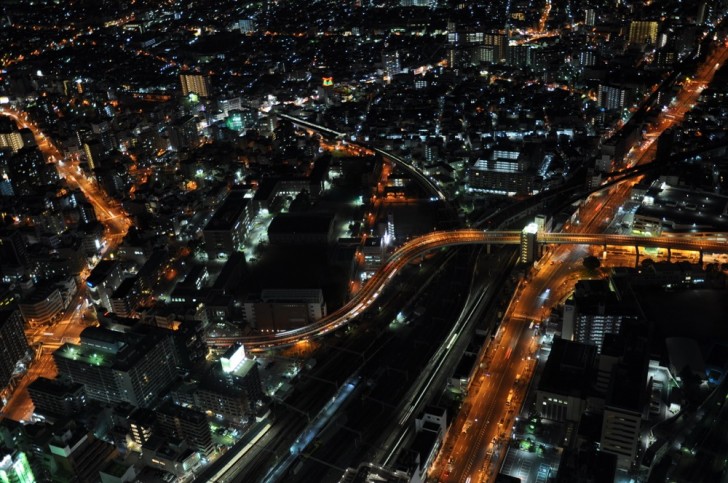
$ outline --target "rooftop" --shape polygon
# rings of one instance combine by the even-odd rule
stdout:
[[[213,230],[229,230],[233,229],[240,219],[245,209],[249,199],[245,197],[245,192],[241,190],[233,190],[227,196],[224,201],[216,211],[213,216],[204,228],[206,231]]]
[[[664,183],[658,187],[651,188],[646,195],[642,204],[637,210],[636,216],[644,216],[661,220],[663,231],[679,232],[694,231],[728,231],[728,196],[712,193],[700,192],[681,187],[674,187]]]
[[[318,233],[328,233],[334,220],[334,215],[326,213],[311,214],[305,213],[287,213],[276,216],[271,222],[268,229],[268,234],[301,233],[311,234]]]
[[[538,390],[558,394],[584,396],[589,392],[591,382],[596,366],[596,346],[560,339],[555,339],[538,386]]]

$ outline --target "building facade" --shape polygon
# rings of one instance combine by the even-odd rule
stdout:
[[[83,384],[90,399],[111,403],[127,402],[137,407],[148,407],[173,382],[177,375],[178,358],[172,337],[158,334],[127,334],[101,328],[91,327],[81,332],[81,344],[65,344],[52,354],[61,378],[68,381]]]
[[[19,361],[28,355],[30,351],[24,331],[23,321],[18,309],[0,310],[0,343],[2,346],[0,353],[0,388],[7,386]]]

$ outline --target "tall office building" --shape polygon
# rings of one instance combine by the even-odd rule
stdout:
[[[209,97],[211,93],[210,81],[208,76],[197,74],[180,74],[180,79],[183,95],[186,96],[192,93],[204,98]]]
[[[16,366],[18,362],[26,356],[30,351],[25,335],[24,330],[23,321],[19,311],[14,307],[0,311],[0,346],[3,348],[0,351],[0,389],[4,388],[9,382]]]
[[[87,396],[91,399],[111,403],[127,402],[137,407],[148,407],[173,381],[177,375],[178,357],[172,337],[155,334],[122,333],[102,328],[90,327],[81,332],[81,344],[65,344],[53,353],[60,378],[85,385]]]
[[[632,45],[656,45],[658,29],[659,25],[657,21],[631,21],[629,28],[628,42]]]
[[[507,195],[513,195],[517,193],[530,193],[536,188],[536,174],[526,153],[522,153],[522,147],[514,145],[505,145],[494,148],[489,156],[478,160],[468,169],[468,185],[473,190],[480,190],[491,193]]]
[[[608,376],[608,383],[600,385],[604,390],[605,399],[600,446],[601,451],[616,455],[618,466],[622,468],[629,468],[634,463],[639,451],[641,437],[642,419],[648,417],[644,407],[649,399],[648,392],[648,371],[649,367],[647,345],[647,330],[642,324],[628,324],[620,336],[608,336],[605,341],[603,353],[600,357],[598,382]]]
[[[588,406],[587,401],[596,394],[592,387],[592,382],[597,371],[597,359],[596,348],[589,345],[557,338],[554,341],[536,388],[536,408],[542,417],[550,420],[563,422],[567,421],[577,423],[582,417]]]

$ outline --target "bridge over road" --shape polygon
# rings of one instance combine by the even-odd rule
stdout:
[[[548,244],[581,244],[607,246],[655,247],[666,249],[692,250],[701,253],[728,253],[728,233],[706,233],[664,234],[660,236],[641,236],[606,234],[581,234],[538,232],[531,224],[522,231],[485,231],[473,229],[462,229],[446,231],[436,231],[416,238],[406,243],[394,252],[387,261],[344,306],[313,323],[299,328],[273,334],[232,337],[208,337],[209,345],[224,347],[240,341],[248,350],[262,350],[268,348],[287,346],[326,334],[347,324],[372,305],[399,271],[412,261],[433,250],[449,246],[468,245],[521,245],[521,251],[530,246]]]

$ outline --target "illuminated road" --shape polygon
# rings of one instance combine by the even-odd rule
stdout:
[[[209,338],[208,343],[218,346],[227,346],[240,341],[249,349],[263,349],[291,345],[310,338],[323,335],[344,326],[372,305],[398,272],[409,263],[431,251],[449,246],[487,244],[517,245],[521,243],[521,231],[483,231],[470,229],[440,231],[421,236],[408,242],[395,251],[384,266],[364,285],[346,305],[316,322],[304,327],[271,335]],[[694,233],[677,236],[660,236],[646,237],[626,235],[573,233],[543,233],[538,235],[538,240],[547,244],[568,245],[634,246],[670,248],[718,253],[728,252],[727,235]]]
[[[493,480],[497,474],[506,452],[514,419],[518,414],[525,386],[516,384],[516,377],[520,374],[522,379],[529,380],[533,362],[527,359],[537,343],[527,329],[532,321],[540,322],[548,315],[552,307],[561,302],[571,293],[576,280],[596,276],[584,270],[580,260],[591,252],[587,245],[551,245],[552,249],[534,266],[530,280],[520,284],[503,319],[501,332],[483,360],[485,367],[476,373],[469,397],[447,436],[446,442],[429,475],[443,482],[473,483]],[[598,234],[606,228],[615,210],[623,204],[636,180],[624,180],[607,191],[589,197],[579,209],[578,222],[566,226],[563,233],[544,234],[541,238],[557,243],[573,240],[598,246],[598,241],[620,241],[631,252],[630,236]],[[680,122],[702,91],[710,82],[716,69],[728,58],[728,45],[722,44],[711,54],[697,71],[692,82],[683,87],[670,107],[661,113],[655,126],[651,128],[644,143],[634,146],[627,158],[629,167],[653,161],[656,153],[654,142],[664,130]],[[701,239],[712,239],[721,254],[726,252],[726,233],[711,234],[675,234],[641,239],[639,246],[661,246],[661,240],[667,241],[690,240],[692,251],[701,246]],[[514,400],[508,405],[506,401],[512,389]]]
[[[388,159],[411,175],[423,185],[431,195],[442,201],[449,202],[446,196],[439,188],[436,183],[411,163],[400,157],[381,149],[368,146],[357,142],[352,144],[359,145],[366,149],[369,149]],[[300,118],[281,113],[276,113],[278,117],[288,120],[297,125],[340,138],[347,137],[346,133],[333,130],[325,126],[310,122]]]
[[[117,246],[130,227],[131,223],[125,212],[119,207],[114,205],[103,190],[99,187],[95,180],[87,178],[81,171],[77,164],[64,161],[64,157],[57,148],[39,129],[33,122],[29,121],[26,114],[11,110],[6,107],[0,110],[0,114],[9,116],[15,120],[21,128],[29,128],[35,136],[37,145],[47,160],[55,163],[60,176],[64,178],[72,188],[80,189],[88,201],[93,205],[97,218],[106,228],[104,239],[105,244],[103,252],[111,250]]]
[[[56,370],[49,352],[58,347],[65,340],[77,341],[81,331],[88,325],[83,319],[83,312],[90,305],[86,297],[85,281],[89,273],[89,269],[84,269],[80,275],[79,290],[62,318],[51,327],[43,327],[26,333],[30,345],[41,347],[45,353],[36,357],[29,371],[20,383],[4,410],[4,415],[16,420],[25,420],[30,418],[33,407],[26,389],[28,384],[40,376],[51,378],[56,376]],[[79,189],[94,208],[98,220],[104,225],[105,229],[99,256],[116,248],[126,234],[132,223],[119,207],[115,206],[95,181],[88,179],[74,162],[65,162],[61,153],[33,122],[29,121],[26,114],[4,108],[0,109],[0,114],[12,117],[21,128],[29,128],[34,134],[38,147],[48,161],[55,163],[60,176],[65,178],[70,187]]]

